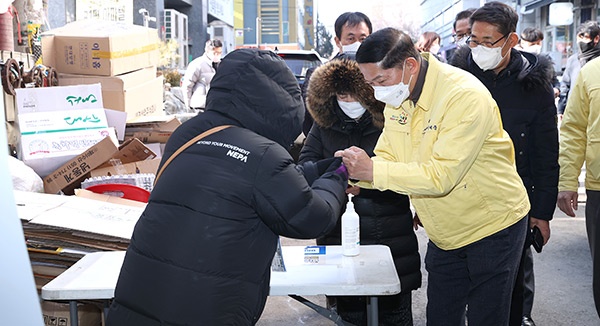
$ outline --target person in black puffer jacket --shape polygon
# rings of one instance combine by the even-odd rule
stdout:
[[[364,148],[372,157],[374,148],[383,127],[383,111],[385,104],[374,99],[373,90],[365,81],[352,55],[342,55],[316,69],[313,74],[307,93],[307,107],[315,121],[307,137],[300,155],[299,163],[313,162],[332,157],[336,151],[353,146]],[[417,238],[413,228],[413,220],[408,197],[391,191],[381,191],[352,187],[346,191],[354,194],[353,201],[355,209],[360,217],[360,240],[362,245],[375,244],[383,244],[390,247],[398,275],[401,281],[401,293],[393,296],[383,296],[379,298],[379,307],[380,325],[412,325],[411,291],[419,288],[421,284],[420,259]],[[335,308],[340,316],[346,321],[358,325],[367,325],[365,297],[328,297],[328,305]],[[318,245],[341,245],[341,218],[333,231],[317,239]]]
[[[295,78],[282,59],[272,52],[253,49],[240,49],[229,54],[222,60],[207,96],[206,111],[181,125],[167,142],[161,165],[180,147],[194,137],[216,126],[227,125],[231,127],[212,134],[195,143],[172,160],[155,185],[146,208],[136,225],[123,264],[107,319],[107,326],[200,325],[254,325],[264,309],[269,290],[271,262],[276,250],[279,235],[295,238],[312,239],[328,233],[335,225],[344,203],[347,175],[339,160],[335,160],[297,166],[286,149],[300,133],[304,110],[300,91]]]

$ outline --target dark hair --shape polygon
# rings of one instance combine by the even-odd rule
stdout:
[[[464,10],[456,14],[453,24],[453,28],[455,31],[456,27],[456,23],[457,21],[470,18],[474,11],[475,13],[476,8],[470,8],[465,10]]]
[[[484,22],[495,26],[501,34],[505,35],[511,32],[515,32],[518,20],[518,16],[515,10],[507,4],[501,2],[493,1],[494,2],[489,2],[475,11],[470,18],[470,25],[472,26],[474,22]]]
[[[578,29],[577,36],[582,36],[587,33],[590,37],[593,40],[596,36],[600,35],[600,26],[599,26],[597,21],[585,21]]]
[[[341,38],[342,29],[346,24],[350,27],[356,26],[364,22],[367,26],[369,30],[369,34],[373,33],[372,32],[372,24],[370,20],[364,13],[360,12],[345,12],[339,16],[336,20],[334,24],[335,33],[338,38]]]
[[[209,46],[214,47],[218,47],[216,48],[223,47],[222,41],[217,39],[212,39],[207,42]]]
[[[521,39],[528,42],[535,42],[540,41],[544,39],[544,35],[542,31],[540,29],[532,27],[526,27],[521,33]]]
[[[439,34],[435,32],[431,31],[427,31],[422,34],[423,41],[419,40],[416,45],[417,49],[422,52],[429,52],[431,46],[434,42],[437,39],[441,46],[441,38]]]
[[[389,27],[377,31],[366,38],[362,43],[356,54],[356,61],[359,63],[380,63],[381,69],[389,69],[393,67],[398,66],[411,56],[419,61],[420,55],[409,35],[397,29]]]

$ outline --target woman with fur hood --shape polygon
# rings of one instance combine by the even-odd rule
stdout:
[[[308,86],[307,109],[315,121],[307,137],[299,159],[300,164],[311,161],[315,162],[333,156],[336,151],[353,146],[363,147],[372,157],[374,148],[383,127],[383,111],[385,104],[376,100],[372,87],[367,84],[356,63],[351,57],[341,56],[316,69]],[[401,293],[393,296],[383,296],[379,298],[380,325],[412,325],[411,291],[421,287],[420,259],[417,239],[413,229],[413,222],[408,197],[391,191],[379,191],[354,187],[348,189],[346,193],[352,193],[355,210],[360,215],[360,244],[383,244],[390,247],[401,284]],[[336,310],[345,321],[358,325],[367,325],[366,300],[362,297],[328,297],[328,305]],[[316,240],[318,245],[341,245],[341,218],[332,232]]]

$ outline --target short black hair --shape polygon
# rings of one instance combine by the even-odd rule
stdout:
[[[356,54],[356,61],[359,63],[380,63],[381,69],[389,69],[398,66],[410,57],[420,60],[420,55],[411,38],[409,35],[397,29],[389,27],[377,31],[366,38],[362,43]]]
[[[470,25],[472,26],[474,22],[484,22],[495,26],[501,34],[505,35],[512,32],[515,32],[518,21],[518,15],[514,9],[505,3],[494,1],[493,2],[489,2],[475,11],[470,18]]]
[[[373,33],[372,32],[372,24],[369,18],[364,13],[360,12],[345,12],[339,16],[336,20],[334,24],[335,33],[338,38],[341,38],[342,29],[346,24],[351,27],[356,26],[364,22],[367,26],[369,30],[369,34]]]
[[[544,35],[542,31],[540,29],[532,27],[526,27],[521,33],[521,39],[528,42],[535,42],[540,41],[544,39]]]
[[[207,42],[207,46],[208,45],[212,47],[215,47],[219,48],[223,47],[222,41],[217,39],[212,39]]]
[[[453,24],[453,28],[455,31],[456,27],[456,23],[457,21],[470,18],[470,17],[476,9],[477,8],[468,8],[470,9],[466,9],[456,14]]]
[[[596,36],[600,35],[600,26],[599,26],[597,21],[585,21],[578,29],[577,36],[582,36],[587,33],[590,37],[593,40]]]

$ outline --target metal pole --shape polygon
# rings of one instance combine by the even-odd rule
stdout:
[[[257,15],[256,20],[256,38],[257,48],[260,48],[260,38],[261,28],[259,24],[260,24],[262,20],[260,16],[259,18]]]

